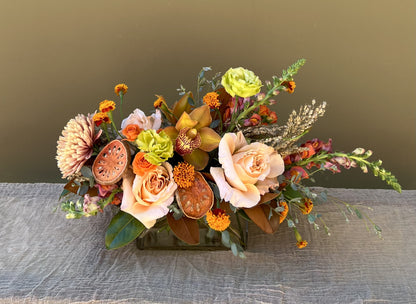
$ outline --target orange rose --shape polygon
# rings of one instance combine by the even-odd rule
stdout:
[[[137,124],[128,124],[122,131],[123,135],[130,141],[135,141],[142,130]]]
[[[137,153],[133,161],[133,170],[134,174],[141,176],[142,176],[148,172],[155,169],[157,166],[152,164],[145,159],[145,157],[146,153],[142,152],[138,152],[140,153]]]

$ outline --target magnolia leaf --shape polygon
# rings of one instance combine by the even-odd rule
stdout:
[[[191,219],[184,216],[178,220],[175,220],[174,216],[169,212],[166,216],[169,226],[176,236],[178,238],[186,243],[191,245],[195,245],[199,244],[199,227],[197,222],[195,219]]]
[[[252,208],[248,208],[244,210],[248,217],[262,230],[266,233],[271,234],[277,231],[279,224],[280,215],[273,213],[269,220],[270,207],[267,205],[261,204],[263,205],[258,205]]]
[[[280,195],[280,193],[276,193],[270,192],[268,193],[266,193],[260,197],[260,201],[259,201],[258,205],[268,202],[274,199]]]
[[[79,186],[74,182],[76,181],[72,180],[71,181],[67,183],[64,187],[64,189],[75,194],[78,194]],[[94,187],[91,188],[90,187],[86,193],[90,195],[91,197],[96,196],[98,196],[98,189]],[[81,195],[80,193],[79,195]]]
[[[105,244],[107,249],[115,249],[119,248],[128,244],[134,240],[144,231],[145,227],[143,224],[131,215],[120,210],[112,219],[108,228],[106,232],[105,239]]]

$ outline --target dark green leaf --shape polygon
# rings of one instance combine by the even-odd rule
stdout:
[[[106,232],[105,239],[106,249],[115,249],[119,248],[128,244],[134,240],[144,231],[145,227],[143,224],[131,215],[120,210],[112,219],[108,228]]]

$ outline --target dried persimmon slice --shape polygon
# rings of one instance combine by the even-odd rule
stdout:
[[[123,142],[119,140],[113,140],[103,148],[97,156],[93,164],[92,168],[92,172],[97,183],[104,185],[111,185],[117,183],[122,177],[124,173],[128,167],[130,163],[130,153],[129,148],[125,146]]]

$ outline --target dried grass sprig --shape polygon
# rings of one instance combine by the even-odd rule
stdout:
[[[296,152],[300,152],[303,150],[298,147],[294,147],[293,144],[301,137],[306,134],[315,122],[325,114],[326,102],[322,102],[322,104],[315,106],[317,102],[313,99],[311,105],[305,105],[301,106],[298,112],[294,111],[290,114],[289,118],[286,124],[282,126],[273,125],[247,128],[243,130],[244,135],[247,137],[271,146],[283,156]]]

